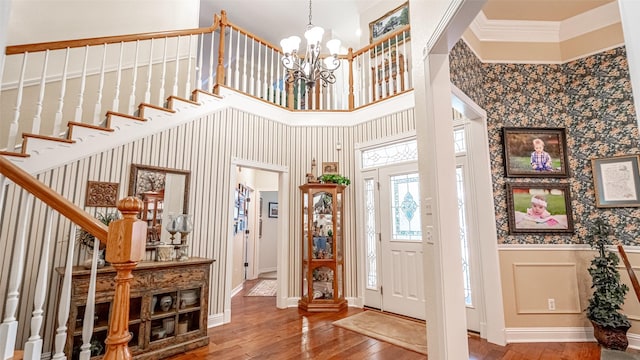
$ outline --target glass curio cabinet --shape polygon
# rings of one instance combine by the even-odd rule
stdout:
[[[298,305],[300,309],[311,312],[330,311],[340,311],[346,308],[347,302],[344,297],[344,244],[342,223],[343,215],[344,186],[335,184],[322,184],[308,183],[300,186],[302,202],[302,295]]]

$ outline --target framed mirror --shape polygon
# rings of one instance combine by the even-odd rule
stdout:
[[[129,184],[129,196],[135,196],[143,200],[143,211],[138,215],[140,219],[147,222],[147,245],[153,246],[161,243],[171,244],[170,234],[163,230],[162,224],[166,224],[170,215],[185,214],[188,210],[188,205],[190,178],[190,171],[136,164],[131,164],[131,170]]]

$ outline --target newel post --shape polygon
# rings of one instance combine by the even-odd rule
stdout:
[[[214,87],[214,93],[219,95],[219,86],[224,85],[225,81],[224,60],[225,38],[225,33],[228,22],[226,13],[223,9],[221,12],[219,39],[219,44],[218,61],[216,73],[216,83]],[[231,66],[231,64],[228,65]]]
[[[127,345],[131,338],[128,328],[129,314],[130,283],[132,278],[132,271],[143,258],[145,253],[145,248],[147,228],[145,222],[137,219],[137,215],[143,208],[142,201],[135,197],[128,197],[118,201],[118,208],[123,215],[123,219],[113,221],[109,226],[106,253],[106,259],[116,270],[115,283],[115,291],[109,323],[108,335],[105,341],[106,349],[104,360],[126,360],[133,359]]]

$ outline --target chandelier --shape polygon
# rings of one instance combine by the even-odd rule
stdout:
[[[336,79],[333,71],[337,69],[340,65],[337,55],[340,47],[340,40],[332,39],[325,44],[331,55],[321,60],[320,55],[321,48],[320,44],[325,30],[320,27],[312,25],[312,13],[311,0],[309,0],[309,23],[304,34],[307,42],[307,47],[303,58],[298,56],[298,50],[301,39],[297,36],[291,36],[280,41],[283,53],[282,64],[289,71],[289,75],[286,80],[288,84],[303,80],[308,88],[312,88],[318,80],[320,81],[323,87],[335,83]]]

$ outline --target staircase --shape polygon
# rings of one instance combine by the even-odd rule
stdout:
[[[224,106],[221,96],[196,88],[189,100],[172,95],[168,97],[164,107],[146,103],[141,103],[134,115],[125,114],[113,111],[107,111],[103,125],[95,125],[73,121],[69,121],[63,137],[58,137],[27,133],[22,133],[22,142],[20,146],[21,152],[0,151],[2,155],[29,173],[36,174],[48,169],[83,158],[91,154],[100,152],[185,123],[201,117],[202,115],[219,109]],[[53,153],[56,161],[51,161]]]
[[[52,190],[45,183],[65,180],[46,178],[47,171],[200,119],[230,105],[218,93],[238,92],[285,111],[352,111],[411,91],[410,70],[411,56],[408,41],[400,42],[410,30],[407,26],[357,51],[351,50],[339,59],[342,71],[335,83],[327,87],[315,86],[312,91],[303,91],[303,86],[284,82],[288,74],[281,70],[279,60],[282,54],[278,48],[228,21],[224,10],[210,27],[157,33],[149,33],[12,46],[6,47],[7,61],[1,81],[3,105],[0,110],[0,203],[4,205],[0,218],[0,252],[4,252],[1,263],[0,304],[5,304],[0,331],[0,360],[15,359],[66,358],[63,350],[67,337],[66,329],[69,313],[71,268],[82,260],[73,250],[76,228],[84,228],[106,244],[108,249],[122,249],[144,245],[145,239],[127,239],[131,233],[122,229],[139,226],[131,216],[139,211],[133,198],[123,199],[119,208],[126,218],[115,235],[84,209]],[[128,331],[118,326],[128,321],[111,319],[109,333],[114,339],[107,347],[110,359],[124,359]],[[89,360],[93,310],[87,305],[83,327],[83,346],[80,358]],[[125,272],[140,259],[122,256],[106,260]],[[49,283],[57,266],[66,268],[61,290]],[[87,295],[87,304],[94,303],[93,282]],[[205,40],[211,44],[209,53],[202,51]],[[112,237],[127,244],[106,242]],[[125,311],[114,311],[119,316],[129,316]]]

